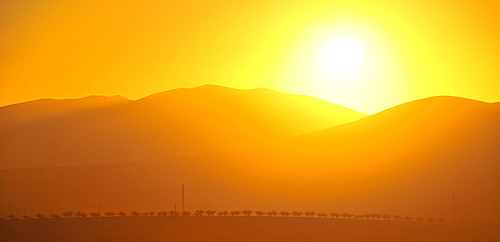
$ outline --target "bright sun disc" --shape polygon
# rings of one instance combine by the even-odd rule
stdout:
[[[328,71],[335,75],[343,75],[350,74],[359,69],[362,59],[362,54],[360,46],[353,40],[348,38],[338,38],[331,42],[327,45],[323,52],[323,61],[325,66]]]

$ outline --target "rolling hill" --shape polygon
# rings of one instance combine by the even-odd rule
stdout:
[[[240,90],[212,85],[207,85],[190,89],[185,88],[172,90],[152,95],[136,101],[131,101],[118,96],[112,97],[91,97],[73,100],[39,100],[0,108],[0,156],[2,160],[0,168],[25,168],[113,163],[139,161],[206,154],[243,147],[273,143],[280,139],[321,129],[355,120],[367,116],[361,113],[313,97],[283,93],[267,89]]]
[[[153,161],[64,167],[0,170],[0,191],[3,196],[1,211],[61,211],[68,209],[96,210],[99,203],[108,210],[169,210],[180,201],[179,186],[184,183],[188,189],[188,209],[226,209],[299,210],[332,211],[361,213],[374,212],[453,219],[476,221],[498,221],[500,217],[500,151],[499,104],[452,97],[433,97],[403,104],[365,118],[333,127],[289,138],[286,144],[255,146],[240,141],[228,151],[194,156],[174,157]],[[136,110],[153,109],[144,113],[166,114],[159,109],[169,106],[152,105],[169,92],[138,100]],[[140,125],[156,130],[161,126],[147,119]],[[215,104],[202,107],[200,118],[215,112],[202,113]],[[210,117],[207,122],[221,122],[218,118]],[[188,88],[174,91],[179,93],[193,91]],[[130,108],[120,104],[112,110]],[[456,210],[453,209],[453,195],[456,196]],[[282,137],[287,135],[274,133],[271,137]],[[189,120],[191,113],[186,113],[183,120]],[[229,98],[217,94],[223,101]],[[252,126],[262,130],[262,126]],[[164,117],[157,120],[170,120]]]
[[[292,144],[302,149],[301,156],[310,158],[309,167],[316,166],[313,170],[319,177],[321,172],[324,177],[332,176],[336,180],[367,195],[363,199],[369,199],[373,207],[391,205],[393,209],[401,208],[417,210],[431,214],[445,214],[453,218],[453,193],[457,198],[457,213],[460,217],[499,219],[500,215],[500,152],[500,103],[488,103],[456,97],[433,97],[406,103],[353,122],[293,138]]]

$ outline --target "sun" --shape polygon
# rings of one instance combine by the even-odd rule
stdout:
[[[360,46],[357,42],[352,39],[345,37],[337,38],[332,41],[324,48],[323,53],[323,63],[325,67],[331,74],[340,76],[349,75],[354,73],[358,70],[362,63],[362,51]]]

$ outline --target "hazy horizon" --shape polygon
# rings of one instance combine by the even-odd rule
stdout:
[[[239,90],[248,90],[269,89],[274,91],[281,92],[294,95],[298,95],[311,96],[306,94],[296,93],[291,93],[277,90],[269,88],[260,87],[250,88],[238,88],[208,83],[193,87],[181,87],[160,91],[136,98],[129,98],[125,96],[119,94],[113,95],[102,95],[92,94],[84,96],[68,98],[54,98],[48,97],[30,100],[0,106],[0,108],[3,107],[35,101],[40,100],[47,100],[45,99],[54,100],[67,100],[82,99],[94,97],[103,97],[108,98],[117,97],[121,97],[131,101],[135,101],[160,93],[177,90],[178,89],[190,89],[199,88],[205,86],[217,86],[229,88]],[[409,102],[422,99],[445,96],[462,98],[480,101],[488,103],[495,103],[500,102],[500,98],[498,101],[488,101],[471,98],[458,96],[446,95],[438,95],[434,96],[428,96],[406,101],[399,103],[394,104],[377,111],[373,113],[365,113],[350,107],[344,106],[345,107],[368,115],[372,115],[390,108]],[[332,103],[339,105],[340,104],[317,97],[312,96],[310,97],[316,98]]]

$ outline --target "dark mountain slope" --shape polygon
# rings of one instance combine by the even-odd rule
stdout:
[[[210,85],[189,89],[178,89],[156,94],[136,101],[129,101],[119,97],[107,98],[92,97],[76,100],[42,100],[0,108],[0,155],[2,162],[0,168],[43,167],[128,162],[205,154],[259,145],[270,145],[280,139],[344,123],[367,116],[358,112],[319,99],[301,95],[293,95],[265,89],[242,90]]]

